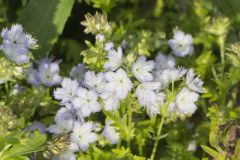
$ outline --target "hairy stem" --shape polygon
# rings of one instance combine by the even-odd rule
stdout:
[[[158,144],[159,142],[159,136],[160,138],[162,128],[165,120],[165,116],[163,116],[162,115],[161,120],[158,127],[157,136],[156,136],[158,139],[156,140],[155,141],[154,145],[150,159],[150,160],[154,160],[155,155],[157,150]]]

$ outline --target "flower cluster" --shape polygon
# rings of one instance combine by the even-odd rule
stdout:
[[[13,80],[17,78],[21,78],[23,72],[23,68],[20,66],[14,64],[5,58],[3,57],[1,57],[0,60],[0,84],[5,83],[8,81],[9,81]]]
[[[54,156],[55,159],[68,159],[75,160],[75,152],[79,151],[86,152],[91,145],[103,138],[105,142],[113,145],[118,143],[121,135],[119,129],[111,118],[106,115],[105,125],[103,126],[89,117],[93,114],[102,112],[110,112],[117,113],[121,105],[130,101],[142,109],[145,108],[147,114],[150,118],[166,111],[169,120],[174,120],[177,118],[184,118],[194,113],[197,108],[196,103],[199,97],[199,93],[204,93],[203,84],[199,77],[195,77],[194,69],[186,69],[183,67],[176,66],[176,61],[173,55],[158,54],[155,60],[149,60],[144,55],[137,58],[137,54],[132,53],[124,56],[128,43],[125,39],[118,47],[111,40],[108,33],[112,31],[111,23],[108,23],[106,17],[97,13],[95,16],[87,15],[87,20],[81,23],[87,28],[85,32],[94,34],[96,39],[96,43],[98,47],[102,47],[100,56],[106,56],[100,58],[101,62],[97,72],[88,69],[89,66],[81,63],[73,67],[70,73],[69,77],[60,77],[60,72],[59,61],[55,61],[51,58],[44,58],[31,65],[26,70],[25,75],[27,82],[35,86],[41,86],[52,87],[60,84],[62,86],[55,89],[53,93],[54,98],[60,101],[61,107],[58,111],[55,117],[55,124],[50,125],[47,129],[48,132],[59,135],[66,135],[69,143],[69,147],[62,150],[59,154]],[[9,29],[4,29],[1,34],[3,41],[0,48],[8,59],[19,65],[29,62],[29,51],[36,46],[36,40],[29,34],[24,33],[21,25],[14,25]],[[179,30],[175,30],[173,39],[169,40],[168,42],[173,54],[179,57],[184,57],[193,53],[192,36]],[[100,26],[95,28],[95,21]],[[178,87],[174,86],[176,80],[178,83]],[[171,86],[171,92],[167,89]],[[33,129],[40,125],[37,124]],[[132,107],[131,105],[126,107]]]
[[[29,34],[23,32],[23,29],[21,25],[17,24],[15,25],[11,25],[13,26],[9,29],[3,29],[1,35],[3,39],[0,49],[2,50],[4,55],[10,60],[14,62],[19,65],[21,65],[25,63],[28,63],[30,58],[28,54],[30,49],[34,49],[36,46],[36,40]]]
[[[169,109],[168,111],[170,120],[174,120],[179,117],[179,118],[183,118],[187,116],[191,115],[195,112],[197,108],[195,104],[198,101],[199,95],[198,93],[203,93],[205,92],[203,88],[202,87],[203,83],[200,79],[199,77],[195,77],[195,74],[193,69],[186,69],[182,67],[176,67],[176,62],[174,57],[172,56],[165,56],[165,55],[161,53],[160,52],[156,58],[156,63],[155,68],[153,72],[155,81],[160,82],[158,83],[162,84],[162,89],[167,88],[170,84],[172,85],[177,81],[182,81],[182,84],[178,86],[180,86],[179,90],[180,90],[177,94],[175,98],[169,105]]]
[[[133,98],[131,101],[137,100],[139,105],[146,108],[147,114],[151,117],[162,113],[161,108],[167,107],[168,115],[170,119],[183,118],[194,113],[197,108],[195,102],[199,99],[199,94],[204,92],[202,87],[203,83],[199,77],[195,77],[194,69],[186,69],[183,67],[176,67],[176,59],[171,55],[167,56],[161,53],[158,54],[155,61],[149,60],[145,57],[141,56],[134,60],[129,69],[124,66],[125,59],[121,45],[116,48],[113,42],[104,42],[105,36],[102,34],[96,36],[96,40],[103,44],[103,48],[107,54],[105,63],[103,66],[104,71],[97,73],[88,69],[84,64],[80,64],[72,68],[70,75],[71,78],[64,77],[61,83],[61,87],[54,90],[54,98],[60,101],[62,107],[55,116],[55,123],[49,127],[48,131],[55,134],[60,134],[64,133],[70,134],[70,142],[72,145],[66,152],[69,157],[73,156],[74,152],[81,150],[84,152],[89,148],[89,145],[95,143],[99,138],[98,133],[102,129],[95,130],[97,123],[86,120],[93,114],[103,111],[116,112],[123,101],[131,94]],[[185,39],[189,39],[189,35],[185,36],[184,32],[177,31],[174,39],[169,41],[170,45],[173,49],[179,51],[175,53],[178,56],[190,54],[191,43],[186,43],[183,48],[173,48],[174,44],[185,43]],[[114,126],[114,122],[106,119],[106,124],[102,131],[102,136],[112,144],[116,144],[121,136]],[[166,91],[170,85],[174,85],[175,81],[181,81],[181,85],[171,94],[175,97],[169,100],[169,96]]]
[[[83,31],[86,33],[90,33],[95,34],[100,32],[107,33],[111,31],[112,29],[112,24],[107,21],[107,17],[104,15],[103,15],[98,12],[96,12],[95,15],[93,15],[89,14],[89,13],[85,15],[86,20],[80,23],[86,27],[87,28]]]
[[[38,86],[43,85],[49,87],[54,86],[60,83],[62,79],[60,75],[59,76],[60,69],[59,65],[60,61],[54,61],[50,58],[44,58],[40,60],[39,60],[36,65],[39,67],[35,68],[34,69],[33,65],[26,69],[26,78],[27,82],[35,86]]]

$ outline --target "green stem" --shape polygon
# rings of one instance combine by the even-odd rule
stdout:
[[[119,139],[117,146],[117,148],[120,148],[121,146],[121,139]]]
[[[143,146],[142,145],[138,145],[138,147],[139,155],[142,156],[143,154]]]
[[[157,133],[156,138],[157,138],[154,143],[154,146],[152,151],[151,156],[149,160],[154,160],[158,145],[160,138],[159,138],[161,134],[162,128],[165,121],[165,119],[168,113],[170,104],[172,100],[172,95],[174,95],[174,81],[172,81],[171,84],[172,89],[171,91],[171,95],[172,93],[171,97],[166,105],[167,106],[162,106],[165,107],[167,107],[165,111],[163,111],[161,118],[161,120],[159,124]]]
[[[174,81],[171,82],[172,86],[171,84],[172,88],[171,91],[173,94],[174,90]]]
[[[128,107],[128,130],[131,134],[132,124],[132,111],[131,106],[132,108],[131,103]],[[129,149],[132,150],[130,149],[131,145],[131,137],[128,137],[127,144]]]
[[[224,42],[224,37],[220,37],[219,40],[220,51],[221,59],[221,63],[224,64],[225,62],[224,47],[225,49]]]
[[[222,66],[221,71],[222,78],[226,77],[225,76],[225,52],[224,54],[225,46],[224,44],[225,38],[224,36],[220,36],[218,41],[219,41],[220,52],[221,58],[221,62]],[[226,94],[223,94],[222,103],[221,103],[223,107],[225,107],[226,99]]]
[[[154,159],[157,149],[159,141],[159,139],[164,122],[165,120],[165,116],[163,116],[162,115],[161,120],[158,127],[157,136],[155,137],[159,138],[156,140],[155,141],[154,145],[150,159],[150,160],[154,160]]]
[[[5,84],[5,89],[7,97],[9,97],[9,86],[7,81]]]

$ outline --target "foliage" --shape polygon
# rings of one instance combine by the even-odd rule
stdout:
[[[67,0],[69,1],[61,0],[53,0],[49,2],[48,0],[43,0],[39,1],[30,1],[24,8],[18,21],[20,23],[32,34],[33,34],[38,41],[39,44],[41,44],[39,48],[35,53],[34,51],[34,56],[39,57],[43,57],[48,55],[51,49],[53,44],[55,44],[58,38],[58,37],[62,32],[66,22],[71,13],[72,8],[74,3],[74,0]]]
[[[15,137],[15,136],[11,134],[5,135],[1,135],[0,140],[1,138],[1,142],[0,151],[1,149],[0,155],[0,159],[5,160],[28,160],[27,154],[30,153],[42,151],[44,148],[44,144],[46,140],[46,136],[45,135],[41,135],[37,132],[36,131],[33,135],[33,138],[21,137]]]
[[[155,159],[172,160],[193,160],[197,159],[240,160],[240,74],[240,44],[239,40],[240,8],[240,0],[158,0],[152,1],[133,0],[0,0],[0,26],[1,30],[14,24],[18,23],[23,25],[24,31],[31,34],[37,40],[38,48],[31,53],[31,60],[32,64],[18,65],[7,59],[1,52],[0,59],[0,160],[54,159],[71,146],[68,133],[53,136],[48,132],[40,133],[40,127],[34,125],[37,120],[47,128],[54,123],[54,117],[63,104],[53,98],[54,92],[59,86],[50,87],[30,85],[26,79],[25,69],[32,65],[35,67],[37,60],[47,56],[61,59],[60,70],[61,77],[69,77],[71,68],[81,62],[85,64],[86,70],[91,70],[97,73],[107,71],[104,65],[108,59],[108,53],[105,49],[106,42],[114,42],[115,48],[122,46],[125,59],[121,65],[131,79],[135,79],[130,69],[139,56],[145,56],[152,60],[160,52],[173,55],[169,45],[167,40],[172,38],[175,30],[179,29],[193,36],[194,53],[190,56],[176,58],[177,64],[188,68],[193,68],[204,82],[204,92],[197,103],[198,109],[192,116],[183,116],[176,114],[169,116],[165,109],[161,110],[160,116],[148,117],[144,107],[140,105],[134,92],[129,93],[126,99],[121,101],[119,109],[115,112],[103,110],[101,114],[91,115],[86,121],[98,121],[100,130],[104,129],[105,121],[111,120],[121,138],[116,145],[112,145],[100,134],[98,142],[90,145],[89,149],[85,152],[81,151],[75,153],[78,159],[89,160],[101,159],[110,160],[142,160],[150,158],[153,148],[157,149]],[[165,91],[167,101],[171,101],[185,84],[182,80],[170,85]],[[96,36],[104,35],[104,41],[97,40]],[[141,83],[135,80],[132,87],[136,87]],[[161,134],[157,134],[160,127]],[[31,131],[30,126],[34,126]]]

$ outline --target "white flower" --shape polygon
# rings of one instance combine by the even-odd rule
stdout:
[[[86,72],[85,65],[81,63],[79,64],[76,66],[75,66],[71,69],[70,76],[71,78],[75,79],[80,83],[83,81],[85,72]]]
[[[23,30],[22,26],[18,24],[14,25],[11,25],[13,26],[9,29],[3,29],[1,35],[3,39],[2,44],[0,47],[6,57],[19,65],[26,63],[28,63],[30,58],[29,57],[28,55],[29,49],[33,49],[36,44],[36,40],[32,38],[33,37],[29,34],[24,33]]]
[[[77,81],[76,80],[72,80],[69,78],[63,78],[63,81],[61,83],[61,88],[56,88],[58,89],[54,90],[54,93],[53,94],[55,99],[60,100],[61,100],[61,103],[64,104],[71,102],[76,96],[77,94],[77,90],[79,89],[79,85]]]
[[[102,126],[99,122],[95,122],[94,124],[93,122],[93,131],[96,132],[100,132],[102,130]]]
[[[55,117],[55,120],[56,124],[52,125],[49,126],[48,131],[51,133],[58,134],[67,133],[71,131],[72,131],[73,127],[75,123],[75,121],[72,111],[65,107],[62,107],[57,113]]]
[[[154,72],[155,81],[156,81],[160,82],[163,86],[167,86],[170,83],[178,80],[186,74],[187,70],[182,67],[178,67],[180,68],[174,68],[170,69],[170,68],[162,70],[163,71],[158,71]]]
[[[174,112],[174,111],[176,107],[176,102],[174,101],[169,104],[169,108],[168,113],[170,113]]]
[[[103,90],[105,82],[104,73],[101,72],[96,75],[95,74],[93,71],[87,71],[84,76],[84,84],[86,87],[99,93],[101,93]]]
[[[59,156],[54,159],[56,160],[76,160],[76,156],[75,156],[74,152],[73,152],[69,150],[65,150],[61,151],[61,152]]]
[[[102,34],[97,34],[95,38],[97,38],[95,39],[101,42],[105,40],[105,36]]]
[[[79,151],[79,148],[77,144],[71,142],[69,147],[68,148],[64,148],[63,151],[62,149],[60,155],[56,157],[53,157],[54,160],[76,160],[76,157],[74,153],[75,152]]]
[[[24,90],[24,87],[18,84],[15,84],[13,87],[12,92],[11,90],[11,95],[15,96],[19,94],[24,92],[25,88]]]
[[[71,142],[69,147],[68,150],[72,151],[70,152],[75,152],[79,151],[79,146],[75,143]]]
[[[111,144],[117,144],[119,140],[119,133],[117,132],[115,127],[111,126],[112,122],[113,121],[107,121],[105,125],[104,129],[102,133],[104,138],[105,138],[110,141]]]
[[[83,124],[78,124],[74,125],[73,131],[70,137],[71,142],[76,143],[79,147],[81,150],[85,152],[89,147],[89,145],[97,141],[98,139],[97,134],[93,132],[93,124],[92,122],[88,122]]]
[[[199,96],[197,93],[193,92],[188,89],[184,87],[178,94],[176,98],[176,104],[180,113],[187,114],[192,114],[196,111],[197,107],[196,108],[195,102],[198,100]]]
[[[184,57],[188,55],[191,55],[193,52],[193,47],[192,42],[193,44],[192,36],[188,34],[186,34],[180,30],[176,30],[174,31],[174,35],[173,39],[169,40],[168,42],[175,55],[180,57]]]
[[[136,92],[136,96],[137,94],[138,100],[140,105],[144,106],[150,103],[155,103],[156,101],[156,90],[157,92],[160,88],[160,83],[158,82],[145,82],[141,84],[137,87]]]
[[[109,42],[105,44],[104,49],[106,51],[110,51],[114,49],[114,45],[113,42]]]
[[[84,123],[85,121],[81,111],[79,108],[75,108],[72,103],[64,103],[65,108],[67,108],[68,112],[70,112],[71,113],[73,118],[74,118],[76,124],[77,123]]]
[[[126,72],[122,69],[121,68],[114,72],[108,72],[105,74],[105,78],[107,81],[106,85],[105,86],[105,90],[106,92],[115,93],[118,98],[122,100],[122,99],[126,98],[128,94],[131,90],[133,86],[131,81],[128,77]]]
[[[187,150],[188,151],[195,151],[197,149],[196,142],[195,140],[191,140],[188,145]]]
[[[61,83],[61,76],[59,74],[60,70],[59,65],[60,61],[52,62],[52,59],[46,58],[44,58],[38,62],[39,66],[38,67],[38,78],[41,83],[42,84],[50,87],[58,84]]]
[[[115,50],[113,49],[108,52],[108,61],[104,64],[104,68],[110,71],[114,71],[120,67],[122,60],[122,48],[120,47],[119,46],[117,50]]]
[[[83,117],[87,117],[90,116],[91,113],[93,113],[97,112],[101,110],[100,106],[97,100],[98,100],[98,96],[96,92],[90,90],[89,92],[87,89],[85,89],[80,87],[77,92],[77,96],[73,101],[73,106],[77,109],[79,109]]]
[[[119,100],[116,95],[115,93],[107,92],[102,92],[104,93],[100,94],[100,96],[103,100],[104,104],[104,109],[108,111],[116,110],[119,106]]]
[[[128,48],[127,47],[127,42],[124,38],[121,44],[121,47],[124,49]]]
[[[154,62],[152,61],[146,61],[146,57],[142,56],[140,57],[139,57],[135,63],[134,63],[132,67],[132,71],[135,77],[141,82],[151,81],[153,80],[153,76],[150,72],[153,70],[154,66]]]
[[[6,77],[1,77],[0,82],[0,84],[6,83],[7,81],[11,80],[11,77],[9,76],[4,76]]]
[[[175,58],[171,55],[169,55],[167,56],[161,53],[158,53],[158,54],[155,59],[155,70],[161,70],[169,68],[174,68],[176,64],[176,62]]]
[[[195,74],[193,69],[191,69],[187,72],[186,79],[186,83],[189,89],[191,89],[191,90],[196,92],[203,93],[205,92],[203,88],[202,89],[203,81],[201,81],[199,77],[194,78]]]
[[[144,82],[137,87],[136,92],[137,97],[140,105],[143,106],[145,106],[150,117],[151,117],[156,114],[159,114],[160,112],[160,105],[163,104],[164,98],[165,100],[165,95],[162,93],[160,92],[159,94],[160,84],[159,82]]]

